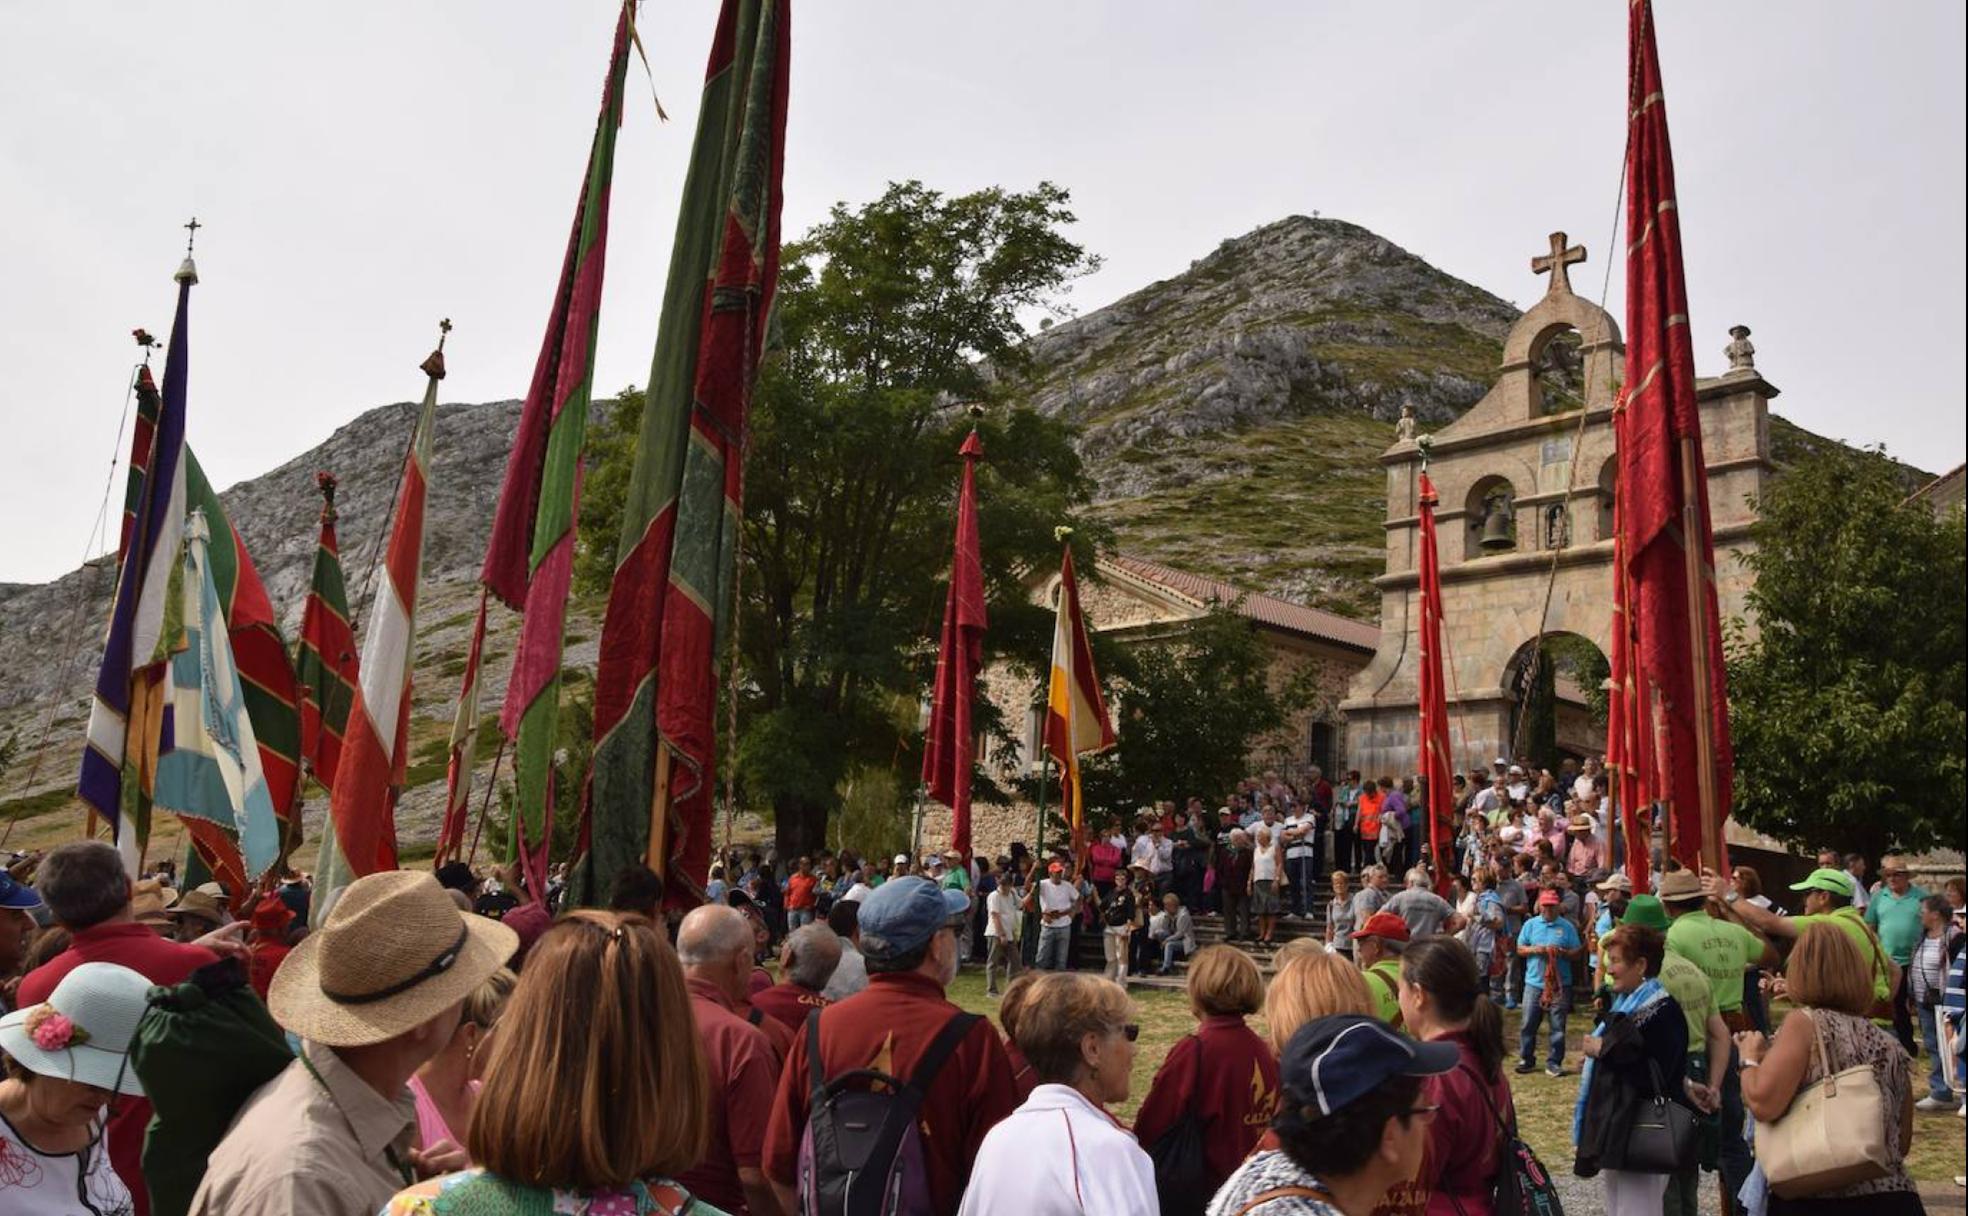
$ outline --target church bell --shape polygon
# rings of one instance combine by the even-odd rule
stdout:
[[[1484,522],[1479,542],[1480,547],[1487,552],[1499,552],[1515,548],[1515,543],[1508,509],[1500,502],[1493,502]]]

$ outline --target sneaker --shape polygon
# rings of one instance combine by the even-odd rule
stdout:
[[[1545,1071],[1548,1076],[1555,1078],[1561,1078],[1567,1075],[1567,1071],[1562,1066],[1554,1064],[1547,1067]]]
[[[1516,999],[1507,998],[1502,1005],[1504,1009],[1510,1011],[1514,1011],[1519,1009],[1519,1003]]]
[[[1536,1064],[1532,1061],[1526,1060],[1519,1063],[1514,1070],[1516,1074],[1521,1075],[1528,1074],[1536,1070]]]
[[[1931,1095],[1915,1102],[1915,1110],[1924,1113],[1934,1113],[1954,1110],[1955,1104],[1951,1099],[1941,1099]]]

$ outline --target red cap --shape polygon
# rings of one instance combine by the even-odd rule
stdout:
[[[1049,865],[1047,870],[1051,873],[1063,873],[1066,868],[1063,862],[1058,860],[1053,860]]]
[[[1563,901],[1559,891],[1554,888],[1545,888],[1540,893],[1537,900],[1537,906],[1562,906]]]
[[[1363,926],[1351,934],[1352,939],[1359,939],[1371,937],[1400,941],[1408,941],[1410,936],[1408,927],[1404,919],[1397,915],[1383,911],[1374,913]]]
[[[278,936],[284,934],[294,917],[292,910],[277,895],[269,893],[257,902],[251,912],[251,926],[257,932],[270,936]]]

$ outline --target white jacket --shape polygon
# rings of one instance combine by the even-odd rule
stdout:
[[[973,1164],[959,1216],[1157,1216],[1159,1209],[1152,1161],[1129,1131],[1071,1086],[1043,1083],[1011,1114],[988,1132]]]

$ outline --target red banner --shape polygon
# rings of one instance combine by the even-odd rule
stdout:
[[[929,796],[953,808],[951,848],[969,862],[971,843],[971,785],[975,733],[972,723],[975,680],[980,667],[987,617],[975,498],[975,468],[984,451],[979,435],[973,430],[960,448],[963,462],[950,582],[940,646],[931,715],[925,738],[922,777]]]
[[[1442,641],[1442,597],[1435,511],[1439,499],[1429,477],[1422,471],[1419,481],[1420,587],[1421,608],[1419,650],[1420,773],[1424,781],[1429,849],[1437,894],[1448,897],[1454,868],[1455,835],[1449,726],[1444,679]]]

